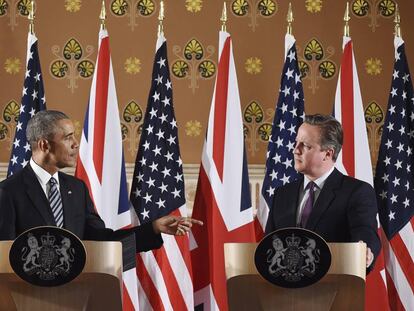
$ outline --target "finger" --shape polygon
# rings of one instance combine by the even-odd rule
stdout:
[[[203,222],[199,220],[191,218],[189,218],[189,221],[193,224],[203,225]]]

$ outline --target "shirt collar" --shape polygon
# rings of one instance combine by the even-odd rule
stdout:
[[[58,172],[54,173],[56,174],[51,175],[34,161],[32,157],[30,160],[30,165],[33,170],[39,181],[42,185],[46,185],[48,184],[51,177],[54,177],[56,180],[59,187],[59,181]]]
[[[316,185],[318,189],[322,189],[326,180],[333,171],[335,167],[333,166],[331,169],[321,176],[315,180],[313,181]],[[304,188],[302,189],[306,189],[306,188],[308,184],[311,180],[305,176],[304,177]]]

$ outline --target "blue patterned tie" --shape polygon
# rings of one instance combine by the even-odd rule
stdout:
[[[61,196],[59,191],[57,182],[55,178],[51,177],[49,181],[50,188],[48,197],[52,211],[56,224],[56,226],[62,228],[63,226],[63,206]]]
[[[312,181],[310,181],[307,186],[306,188],[309,189],[309,194],[302,211],[301,219],[300,224],[302,228],[305,228],[309,217],[313,207],[314,199],[314,191],[315,183]]]

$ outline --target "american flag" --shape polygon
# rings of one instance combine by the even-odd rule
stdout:
[[[10,176],[27,165],[32,155],[30,146],[26,138],[26,128],[28,122],[38,111],[46,109],[46,101],[45,97],[41,70],[38,49],[38,42],[36,37],[34,34],[28,33],[27,58],[25,77],[19,116],[16,127],[15,137],[13,144],[7,175]]]
[[[414,310],[414,246],[413,242],[414,234],[413,230],[414,222],[413,218],[414,210],[414,166],[414,98],[413,87],[406,57],[404,41],[399,37],[395,37],[394,41],[395,51],[395,61],[387,112],[385,120],[374,182],[379,206],[380,221],[386,236],[383,240],[386,268],[386,273],[390,306],[392,310]]]
[[[269,210],[272,206],[274,193],[277,188],[295,180],[299,175],[294,168],[294,161],[293,152],[295,145],[296,134],[305,117],[304,108],[304,95],[298,63],[295,43],[295,39],[291,34],[286,34],[285,39],[285,47],[286,55],[280,83],[279,96],[274,117],[271,135],[269,139],[266,163],[266,171],[262,187],[257,217],[259,224],[256,221],[256,233],[258,240],[262,237],[267,221]]]
[[[143,129],[136,159],[130,198],[141,224],[149,222],[171,213],[181,216],[187,216],[182,159],[180,155],[177,124],[174,112],[172,87],[167,56],[167,44],[164,35],[159,35],[157,42],[157,48],[153,66],[152,81],[144,122]],[[138,266],[137,270],[139,281],[138,288],[140,299],[140,310],[173,310],[193,310],[193,293],[188,236],[178,237],[163,235],[164,244],[161,249],[139,254],[137,258]]]

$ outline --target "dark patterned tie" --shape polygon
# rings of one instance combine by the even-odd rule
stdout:
[[[309,194],[304,206],[301,217],[300,226],[303,228],[305,228],[309,217],[313,207],[314,199],[314,193],[315,183],[312,181],[310,181],[307,186],[306,188],[309,189]]]
[[[49,193],[48,197],[52,211],[56,224],[56,226],[62,228],[63,226],[63,206],[61,196],[59,191],[57,182],[55,178],[51,177],[49,181],[49,187],[50,185]]]

